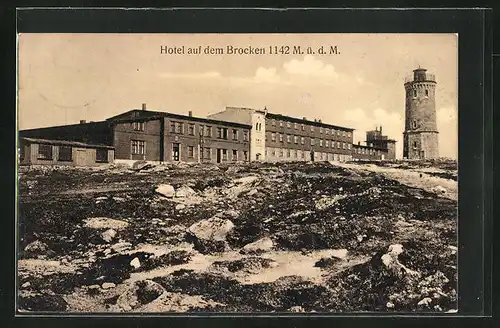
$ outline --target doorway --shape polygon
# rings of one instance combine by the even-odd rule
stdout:
[[[173,157],[172,155],[173,161],[179,161],[180,159],[180,144],[178,143],[173,143]]]
[[[222,149],[217,149],[216,156],[216,161],[217,163],[221,163],[221,159]]]

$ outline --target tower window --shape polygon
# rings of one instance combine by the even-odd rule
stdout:
[[[417,97],[417,91],[415,90],[413,90],[413,97]]]
[[[417,142],[416,141],[413,143],[413,147],[416,148],[417,148]]]
[[[415,121],[412,122],[412,127],[415,128],[417,127],[417,122]]]
[[[425,95],[427,98],[429,94],[428,90],[425,90]]]

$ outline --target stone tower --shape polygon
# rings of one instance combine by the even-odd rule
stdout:
[[[434,74],[428,74],[426,69],[422,68],[418,68],[413,71],[413,76],[406,79],[404,85],[406,93],[405,118],[405,124],[403,152],[403,157],[409,159],[432,159],[438,157],[438,135],[436,118],[435,95],[436,80]]]

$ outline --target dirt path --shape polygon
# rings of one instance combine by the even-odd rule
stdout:
[[[334,163],[337,166],[354,170],[358,170],[378,173],[382,174],[386,177],[397,181],[408,186],[416,188],[420,188],[426,191],[435,193],[436,187],[443,187],[446,191],[443,193],[436,193],[441,197],[447,198],[456,201],[458,200],[458,182],[451,179],[446,179],[428,174],[425,169],[404,169],[385,167],[369,164]]]

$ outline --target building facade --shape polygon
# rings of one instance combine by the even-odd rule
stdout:
[[[409,159],[432,159],[438,157],[438,135],[435,102],[435,96],[436,80],[434,74],[428,74],[426,69],[418,68],[413,71],[413,76],[406,79],[404,85],[406,93],[405,118],[405,130],[403,134],[404,143],[403,148],[403,157]]]
[[[211,115],[207,118],[193,117],[191,112],[187,115],[147,110],[144,103],[142,109],[133,109],[99,122],[82,122],[78,124],[20,131],[18,135],[22,138],[47,139],[86,144],[87,149],[104,145],[112,148],[112,153],[115,161],[184,162],[201,162],[220,163],[244,161],[349,161],[353,159],[382,160],[395,158],[395,141],[382,134],[382,128],[367,132],[366,145],[353,145],[353,133],[354,129],[325,123],[317,119],[312,120],[271,113],[266,109],[260,110],[238,107],[227,107],[222,111]],[[33,145],[28,151],[23,147],[22,152],[35,151],[37,146]],[[89,165],[95,161],[95,155],[90,155]],[[30,163],[42,161],[42,159],[31,158]],[[57,157],[57,149],[52,153]]]
[[[20,138],[20,144],[19,161],[20,165],[49,165],[72,166],[94,166],[104,164],[113,163],[114,159],[114,148],[110,146],[104,145],[87,144],[73,141],[53,140],[30,138]]]
[[[234,107],[228,107],[223,111],[208,116],[222,120],[251,124],[251,138],[252,160],[279,161],[348,161],[352,159],[352,153],[353,129],[324,123],[319,120],[310,121],[305,118],[300,119],[288,116],[270,113],[267,109],[262,110]]]
[[[242,124],[195,117],[190,114],[184,115],[135,109],[107,119],[114,135],[115,155],[116,160],[140,160],[164,162],[209,162],[218,163],[244,161],[250,161],[250,130],[251,126]]]

